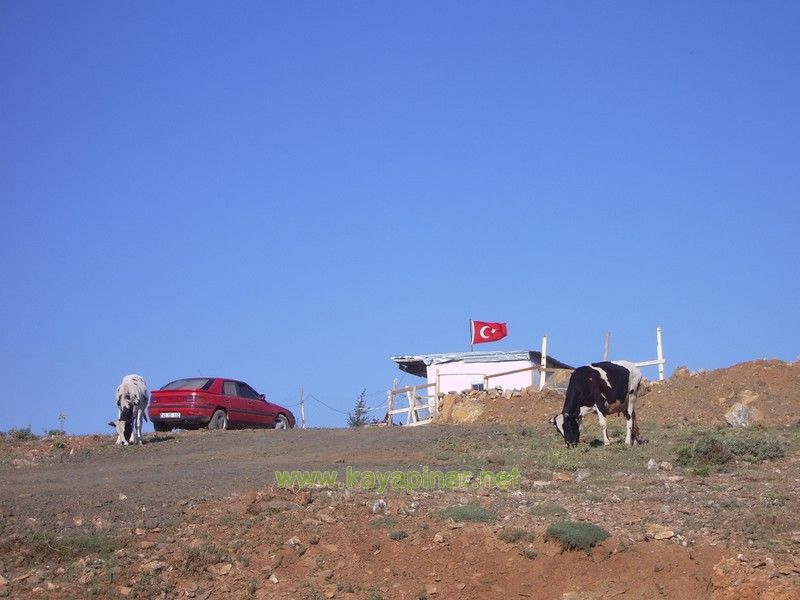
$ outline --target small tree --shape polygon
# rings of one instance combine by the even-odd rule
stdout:
[[[347,417],[348,427],[360,427],[365,425],[367,411],[365,398],[366,394],[366,389],[363,389],[357,398],[354,410],[348,413]]]

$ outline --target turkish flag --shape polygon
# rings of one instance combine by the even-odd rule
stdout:
[[[472,344],[476,344],[481,343],[497,341],[507,336],[507,324],[503,323],[485,322],[472,320]]]

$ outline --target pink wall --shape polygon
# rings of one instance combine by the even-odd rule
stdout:
[[[535,366],[531,361],[519,360],[519,361],[468,363],[459,361],[432,365],[427,367],[427,379],[429,384],[434,384],[436,380],[437,368],[440,376],[440,392],[445,393],[452,391],[458,392],[471,388],[473,384],[483,384],[483,375],[503,372]],[[529,371],[490,379],[488,384],[489,390],[499,386],[504,389],[522,389],[532,385],[538,385],[539,377],[539,371]]]

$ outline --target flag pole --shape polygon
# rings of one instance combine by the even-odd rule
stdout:
[[[470,344],[471,347],[470,352],[474,352],[474,345],[472,342],[473,336],[473,332],[472,319],[468,319],[469,325],[469,338],[471,343]]]

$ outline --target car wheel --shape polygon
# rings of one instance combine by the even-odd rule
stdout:
[[[153,424],[155,432],[168,432],[172,431],[173,427],[171,425],[164,423],[154,422]]]
[[[215,429],[225,430],[228,426],[228,421],[226,413],[222,409],[217,409],[213,414],[208,424],[208,429],[212,430]]]
[[[290,427],[288,418],[284,414],[279,414],[275,420],[274,429],[289,429]]]

